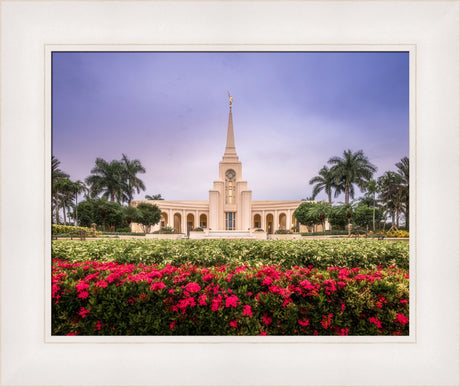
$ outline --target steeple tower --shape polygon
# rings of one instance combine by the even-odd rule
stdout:
[[[233,125],[232,112],[232,106],[233,98],[229,93],[229,114],[227,134],[227,138],[225,152],[224,151],[223,161],[238,161],[238,157],[236,151],[235,145]]]

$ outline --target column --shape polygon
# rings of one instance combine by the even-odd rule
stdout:
[[[181,232],[185,234],[187,234],[187,223],[186,214],[185,210],[181,210]]]

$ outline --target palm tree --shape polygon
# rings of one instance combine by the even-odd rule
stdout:
[[[62,208],[63,212],[63,216],[64,224],[67,225],[66,211],[69,207],[73,205],[73,199],[75,194],[74,183],[68,178],[62,177],[56,179],[53,185],[54,195],[55,199],[56,219],[56,223],[59,224],[59,208]]]
[[[116,198],[119,203],[128,200],[126,193],[128,189],[127,183],[125,179],[126,175],[126,170],[125,166],[122,162],[115,160],[108,162],[101,158],[97,158],[95,162],[95,166],[91,171],[91,175],[85,179],[86,184],[90,187],[90,193],[93,197],[103,192],[103,197],[110,198],[110,201],[115,201]]]
[[[362,189],[364,189],[368,181],[370,180],[377,169],[368,159],[361,150],[354,153],[350,150],[348,150],[343,152],[343,157],[333,157],[327,162],[333,165],[331,168],[331,172],[335,178],[338,192],[337,194],[343,191],[345,194],[345,204],[349,204],[350,196],[353,200],[355,191],[353,186],[355,185]]]
[[[164,199],[161,194],[156,194],[154,195],[145,195],[145,199],[148,200],[164,200]]]
[[[64,172],[60,169],[59,170],[59,166],[61,162],[53,155],[52,156],[51,164],[52,168],[52,181],[54,182],[56,179],[61,178],[67,178],[70,176]]]
[[[313,200],[323,189],[328,196],[328,201],[330,205],[332,202],[332,190],[335,190],[334,197],[337,197],[341,190],[341,189],[337,184],[335,177],[331,172],[331,171],[327,166],[323,166],[318,173],[318,175],[312,178],[309,182],[309,184],[316,184],[313,188],[312,196]]]
[[[394,165],[397,167],[397,172],[401,177],[401,195],[403,199],[404,208],[403,213],[404,211],[405,224],[407,228],[409,225],[409,161],[408,157],[403,157],[399,162]]]
[[[77,225],[78,217],[78,213],[77,209],[78,205],[78,194],[85,193],[89,190],[88,189],[85,183],[79,180],[78,180],[74,182],[73,183],[73,188],[75,195],[74,194],[75,200],[75,204],[74,206],[75,210],[74,225]]]
[[[397,225],[395,226],[399,227],[399,215],[403,208],[403,198],[401,194],[402,192],[401,188],[402,178],[399,174],[391,171],[386,171],[383,175],[379,177],[377,183],[379,195],[379,199],[385,207],[387,215],[390,215],[392,220],[392,226]]]
[[[125,154],[122,154],[122,163],[125,169],[124,171],[126,183],[126,194],[129,206],[131,202],[135,191],[139,194],[141,190],[145,190],[145,186],[143,182],[137,176],[137,174],[146,172],[140,161],[136,159],[134,160],[129,160]]]
[[[377,185],[377,181],[373,179],[368,182],[368,183],[366,187],[367,195],[371,196],[373,200],[372,201],[373,215],[373,219],[372,223],[373,231],[375,231],[375,219],[376,201]]]
[[[52,194],[52,213],[55,212],[55,223],[59,225],[59,214],[60,198],[59,198],[61,187],[60,179],[69,178],[69,175],[62,171],[59,167],[61,162],[53,155],[52,156],[51,164],[52,170],[52,186],[51,190]]]

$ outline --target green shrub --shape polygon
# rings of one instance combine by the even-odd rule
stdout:
[[[122,228],[118,228],[117,227],[116,232],[121,233],[131,233],[131,228],[129,227],[120,227]]]
[[[292,232],[293,231],[280,229],[276,231],[275,234],[292,234]]]
[[[52,235],[56,235],[65,234],[75,231],[85,231],[87,235],[91,235],[92,232],[90,228],[86,227],[73,226],[63,225],[59,225],[53,224],[52,227]],[[96,232],[97,236],[98,235],[102,234],[100,232]]]
[[[299,268],[286,270],[276,266],[265,266],[256,268],[219,266],[207,268],[189,265],[178,267],[168,265],[152,266],[89,262],[71,264],[65,261],[53,260],[52,311],[52,335],[239,335],[243,336],[266,335],[409,335],[409,279],[406,273],[395,268],[374,270],[330,268],[326,270]]]
[[[349,267],[356,267],[374,269],[379,265],[386,267],[396,265],[402,269],[409,269],[409,246],[406,242],[378,240],[369,238],[357,239],[297,240],[156,240],[147,239],[74,241],[61,240],[52,242],[52,257],[79,262],[87,260],[135,264],[139,263],[150,264],[161,264],[168,263],[178,266],[187,263],[203,265],[222,265],[227,264],[235,266],[247,264],[255,266],[275,264],[287,268],[294,266],[325,268],[332,266]]]

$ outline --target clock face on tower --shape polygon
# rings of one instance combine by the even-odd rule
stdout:
[[[228,170],[226,173],[226,175],[227,179],[232,180],[235,176],[235,172],[232,170]]]

